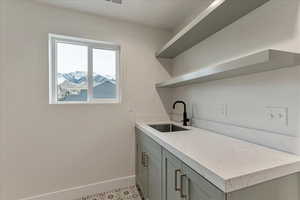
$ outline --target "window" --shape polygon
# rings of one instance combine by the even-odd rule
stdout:
[[[109,43],[63,36],[50,34],[49,37],[49,51],[50,97],[49,99],[51,104],[78,103],[116,103],[120,102],[120,85],[119,75],[120,71],[119,67],[120,47],[117,45]]]

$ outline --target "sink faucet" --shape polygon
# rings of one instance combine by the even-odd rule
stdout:
[[[186,107],[186,103],[183,101],[176,101],[175,103],[174,101],[173,108],[174,110],[175,108],[177,103],[180,103],[184,105],[183,120],[183,126],[187,126],[187,122],[189,122],[189,119],[187,117]]]

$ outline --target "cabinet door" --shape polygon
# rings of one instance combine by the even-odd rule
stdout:
[[[161,186],[162,186],[161,182],[162,182],[161,178],[162,166],[162,159],[161,154],[157,154],[153,153],[153,149],[147,149],[147,145],[146,148],[146,165],[148,169],[148,192],[147,196],[149,200],[161,200],[162,196],[161,190],[162,190]]]
[[[180,181],[183,188],[181,196],[185,199],[188,200],[225,200],[225,194],[220,190],[200,175],[187,166],[185,164],[183,167],[183,174],[181,177]]]
[[[140,162],[137,158],[137,162],[141,163],[140,170],[136,173],[139,180],[139,185],[142,191],[144,199],[155,200],[161,200],[162,196],[161,192],[162,188],[161,189],[162,183],[161,177],[162,167],[162,147],[149,137],[142,133],[138,134],[139,142],[140,156]]]
[[[179,180],[180,182],[180,177],[182,174],[182,166],[181,161],[168,152],[167,151],[163,151],[163,200],[181,200],[180,193],[180,189],[181,191]]]
[[[141,132],[140,134],[138,129],[136,129],[136,181],[138,186],[141,191],[142,195],[146,198],[147,198],[148,182],[148,170],[146,166],[145,165],[145,160],[146,152],[145,143]]]
[[[147,158],[147,151],[144,145],[142,145],[141,152],[142,165],[140,169],[140,177],[141,185],[140,185],[143,197],[146,199],[148,199],[148,176]]]
[[[142,164],[141,157],[141,146],[139,137],[137,132],[136,131],[135,140],[136,144],[135,149],[135,166],[136,182],[136,186],[137,184],[140,188],[140,181],[141,177],[140,176],[140,169]]]

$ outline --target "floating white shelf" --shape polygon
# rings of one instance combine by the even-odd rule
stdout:
[[[226,63],[208,67],[203,68],[198,71],[193,72],[173,78],[164,82],[156,84],[156,88],[175,87],[186,85],[193,83],[198,83],[234,77],[244,75],[262,72],[300,65],[300,54],[270,49],[240,58]]]
[[[186,26],[180,31],[169,41],[165,44],[161,50],[156,53],[156,56],[160,58],[173,58],[181,53],[197,44],[220,30],[234,22],[243,16],[270,0],[215,0],[206,10],[201,13],[190,23]]]

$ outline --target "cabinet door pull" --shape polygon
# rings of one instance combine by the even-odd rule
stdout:
[[[174,177],[175,175],[175,191],[180,191],[181,189],[182,188],[178,188],[178,173],[182,171],[180,169],[176,169],[175,172]]]
[[[146,167],[145,166],[145,159],[144,161],[145,152],[142,152],[141,157],[141,162],[142,166]]]
[[[187,193],[186,196],[186,200],[190,200],[190,180],[187,176],[187,184],[186,189]]]
[[[147,153],[145,153],[144,156],[144,167],[148,167],[149,163],[149,157]]]
[[[180,176],[180,189],[181,187],[180,194],[181,198],[185,198],[186,200],[187,196],[187,195],[184,194],[183,191],[183,182],[184,178],[188,177],[186,176],[188,175],[184,174]]]

